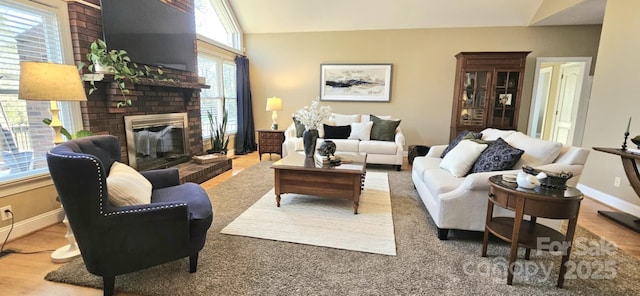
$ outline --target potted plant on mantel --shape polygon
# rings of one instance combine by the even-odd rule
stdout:
[[[208,109],[207,112],[210,128],[210,137],[211,149],[205,151],[209,154],[217,153],[226,154],[229,141],[229,135],[226,134],[227,123],[228,119],[228,113],[226,109],[223,112],[222,120],[223,121],[219,122],[217,117],[214,117]]]
[[[157,73],[153,73],[150,67],[145,65],[143,70],[137,64],[132,62],[125,50],[108,50],[106,43],[102,40],[98,39],[91,43],[89,53],[85,56],[89,62],[88,69],[90,73],[100,73],[113,74],[113,78],[115,83],[118,87],[123,98],[123,101],[117,103],[117,108],[127,105],[132,105],[131,100],[126,97],[130,92],[125,83],[136,83],[140,77],[148,77],[158,79],[164,74],[161,68],[157,68]],[[90,79],[91,88],[88,93],[91,94],[98,88],[95,85],[95,79]],[[84,62],[80,62],[78,66],[81,70],[84,66]]]

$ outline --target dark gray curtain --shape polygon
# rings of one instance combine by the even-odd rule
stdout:
[[[249,78],[249,60],[243,56],[236,56],[235,59],[237,76],[236,74],[237,90],[237,106],[238,128],[235,140],[235,154],[240,155],[250,153],[257,150],[253,115],[252,110],[252,103]]]

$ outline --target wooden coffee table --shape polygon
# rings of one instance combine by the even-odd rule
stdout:
[[[294,193],[311,195],[330,198],[336,198],[352,200],[354,214],[357,214],[360,195],[363,188],[366,171],[366,154],[355,153],[353,154],[340,154],[340,156],[348,162],[335,167],[321,167],[316,165],[314,158],[307,158],[302,154],[294,153],[274,163],[272,166],[275,172],[274,185],[277,206],[280,208],[281,194],[288,193]]]

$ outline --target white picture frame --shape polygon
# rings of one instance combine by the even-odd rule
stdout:
[[[321,64],[320,101],[349,101],[372,102],[389,102],[391,95],[392,64]]]

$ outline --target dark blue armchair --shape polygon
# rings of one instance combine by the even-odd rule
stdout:
[[[103,277],[104,295],[112,295],[114,291],[115,276],[136,271],[189,256],[191,273],[196,272],[199,251],[204,247],[207,232],[213,220],[213,210],[207,194],[200,186],[194,183],[179,184],[178,170],[174,168],[140,172],[143,176],[149,180],[153,187],[151,204],[120,207],[109,205],[106,180],[113,162],[121,160],[121,146],[116,136],[101,135],[77,139],[60,144],[47,153],[47,160],[50,173],[81,252],[82,257],[89,272]]]

